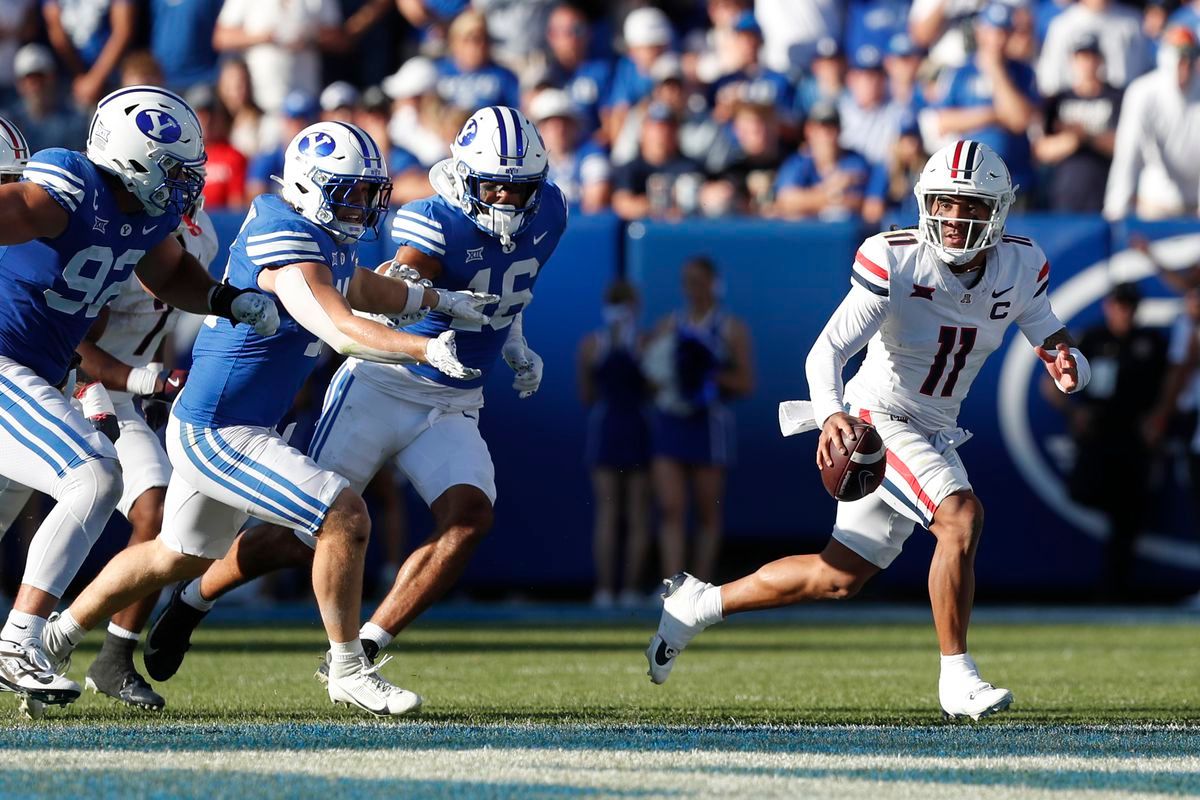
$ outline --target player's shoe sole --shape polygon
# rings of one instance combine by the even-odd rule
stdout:
[[[361,669],[353,674],[338,677],[328,676],[327,691],[333,705],[342,704],[359,708],[377,717],[397,716],[416,713],[424,703],[420,695],[393,685],[379,675],[379,670],[391,659],[387,655],[374,666],[363,656]]]

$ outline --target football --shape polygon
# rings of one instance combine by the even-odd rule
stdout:
[[[837,501],[850,502],[861,499],[876,490],[883,480],[886,467],[886,450],[879,434],[873,426],[864,422],[853,425],[857,435],[857,440],[848,443],[849,447],[847,455],[843,455],[834,447],[832,454],[833,465],[820,471],[825,488]]]

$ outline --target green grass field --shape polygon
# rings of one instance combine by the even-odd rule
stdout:
[[[383,669],[388,678],[426,697],[419,718],[378,721],[331,703],[311,676],[325,642],[317,625],[203,627],[180,674],[160,688],[169,704],[163,713],[134,712],[93,694],[37,723],[19,719],[14,698],[2,694],[12,717],[0,732],[0,755],[11,767],[0,776],[0,796],[159,794],[163,796],[309,796],[381,786],[406,796],[712,795],[982,797],[1200,795],[1200,635],[1186,620],[977,624],[971,646],[984,676],[1015,691],[1011,711],[978,724],[942,722],[936,699],[937,655],[931,627],[924,622],[871,623],[869,610],[847,621],[723,625],[706,632],[682,657],[666,686],[649,684],[642,655],[652,624],[427,623],[416,626],[389,649],[395,659]],[[78,652],[70,675],[81,680],[99,640],[94,635]]]

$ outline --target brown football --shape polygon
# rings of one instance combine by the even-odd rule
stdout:
[[[847,442],[849,450],[847,455],[842,455],[836,447],[832,451],[833,465],[820,470],[825,489],[838,501],[849,502],[861,499],[875,491],[883,481],[886,467],[886,452],[881,437],[873,426],[864,422],[853,425],[857,435],[856,441]]]

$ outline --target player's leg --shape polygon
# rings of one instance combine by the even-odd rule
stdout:
[[[658,537],[660,554],[660,566],[663,573],[672,574],[683,570],[685,561],[687,506],[687,468],[682,462],[663,456],[656,456],[652,463],[652,476],[659,517]]]
[[[593,596],[593,606],[608,607],[613,604],[615,597],[616,566],[618,547],[617,535],[620,495],[620,482],[617,470],[597,465],[591,471],[594,509],[593,526],[593,554],[596,570],[596,581]]]
[[[649,477],[646,469],[636,469],[627,472],[623,475],[627,537],[623,587],[620,597],[623,604],[642,603],[645,596],[640,589],[640,582],[644,580],[645,570],[650,544],[650,507],[651,497]]]
[[[725,486],[725,468],[720,465],[697,465],[692,468],[692,493],[697,516],[697,532],[695,553],[693,559],[696,573],[708,579],[714,579],[723,535],[723,509]]]
[[[12,609],[0,633],[0,685],[45,703],[69,702],[79,695],[79,685],[54,673],[40,643],[46,621],[77,572],[114,509],[121,492],[121,478],[115,450],[57,390],[27,368],[0,357],[0,475],[55,498],[55,505],[39,526],[30,544],[24,576]]]
[[[21,512],[33,494],[33,489],[14,480],[0,477],[0,540],[14,526]]]

